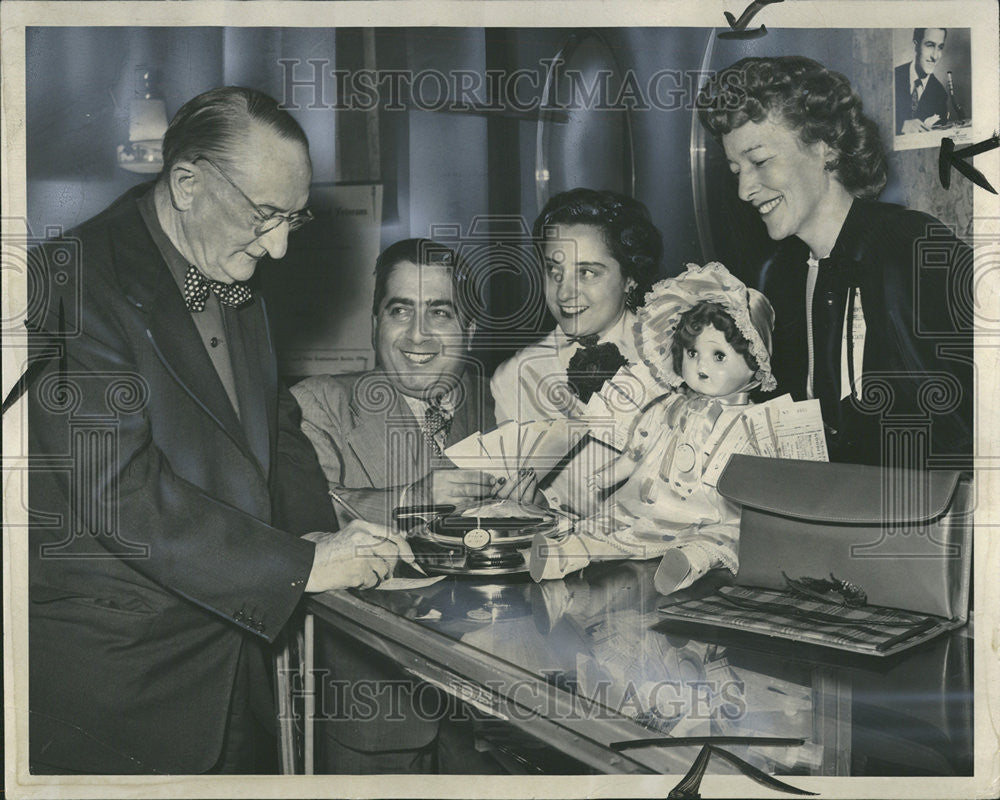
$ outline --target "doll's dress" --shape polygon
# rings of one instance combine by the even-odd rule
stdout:
[[[635,464],[628,479],[608,501],[602,512],[577,524],[576,531],[582,537],[592,560],[659,557],[672,548],[689,549],[697,562],[711,561],[711,567],[722,566],[735,573],[738,566],[739,507],[722,497],[715,487],[720,473],[732,453],[760,454],[743,414],[748,405],[744,394],[731,398],[711,398],[682,389],[650,408],[635,424],[629,445],[621,457]]]

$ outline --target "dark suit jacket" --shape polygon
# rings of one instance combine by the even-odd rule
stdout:
[[[948,97],[945,89],[938,79],[932,74],[927,77],[925,87],[921,95],[915,115],[911,110],[912,86],[909,81],[910,61],[895,68],[895,91],[896,135],[902,134],[902,126],[906,120],[916,118],[923,120],[935,114],[944,122],[948,115]]]
[[[211,768],[219,756],[240,648],[251,648],[252,693],[264,711],[272,697],[266,679],[263,644],[274,641],[298,603],[311,567],[315,545],[296,536],[310,530],[336,530],[322,475],[309,442],[300,434],[297,404],[279,383],[262,300],[225,312],[231,335],[243,424],[234,412],[175,283],[135,205],[146,187],[138,187],[60,242],[49,243],[39,252],[52,270],[46,311],[31,321],[34,345],[58,347],[61,357],[51,362],[29,390],[30,448],[37,469],[31,473],[30,650],[30,741],[32,761],[82,771],[195,773]],[[70,263],[69,280],[59,282],[57,250],[68,248],[79,256],[79,273]]]
[[[834,385],[814,387],[821,403],[831,460],[880,465],[888,455],[882,448],[886,432],[898,423],[910,428],[929,422],[931,455],[952,459],[955,467],[968,468],[973,445],[972,296],[972,252],[934,217],[895,205],[855,199],[829,258],[821,260],[812,306],[816,369],[834,377]],[[758,286],[772,302],[776,314],[772,362],[779,393],[790,392],[795,400],[805,399],[808,365],[805,301],[808,247],[794,236],[779,243],[776,255],[765,264]],[[840,368],[848,292],[853,287],[859,288],[866,329],[859,400],[850,394],[841,401]]]

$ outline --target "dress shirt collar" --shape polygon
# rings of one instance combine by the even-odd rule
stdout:
[[[160,224],[155,207],[155,184],[152,184],[147,192],[136,201],[140,213],[160,253],[167,265],[179,288],[183,292],[186,274],[190,264],[172,243]]]
[[[609,343],[615,344],[624,356],[631,361],[636,360],[634,355],[636,350],[634,328],[636,321],[636,315],[626,308],[618,320],[598,336],[598,344]],[[570,341],[570,337],[558,326],[555,331],[555,346],[560,360],[565,367],[572,356],[581,346],[578,341]]]
[[[430,402],[425,400],[400,393],[406,402],[408,406],[418,421],[423,421],[426,411],[430,406]],[[438,404],[442,411],[450,416],[454,416],[456,405],[456,391],[454,389],[440,397]]]

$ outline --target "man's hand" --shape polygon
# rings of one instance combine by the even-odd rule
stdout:
[[[412,564],[415,559],[403,536],[381,525],[355,520],[337,532],[314,532],[301,537],[316,543],[313,565],[304,591],[311,593],[348,588],[372,588],[390,576],[397,561],[401,559]]]
[[[909,119],[904,121],[902,127],[902,134],[912,134],[931,130],[934,125],[939,121],[940,116],[935,114],[924,120],[916,119]]]
[[[449,504],[460,506],[476,500],[490,497],[495,491],[497,484],[496,479],[482,471],[463,469],[443,469],[433,471],[410,486],[407,491],[406,502],[413,504]]]

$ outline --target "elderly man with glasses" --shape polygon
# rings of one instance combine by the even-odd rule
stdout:
[[[299,428],[298,406],[280,383],[263,300],[249,283],[261,259],[285,255],[289,233],[311,218],[306,206],[311,178],[308,142],[300,127],[273,99],[253,90],[227,86],[198,96],[180,108],[164,139],[164,167],[155,184],[136,187],[77,230],[36,250],[37,276],[47,279],[44,308],[27,321],[38,358],[29,389],[29,450],[39,468],[30,475],[30,745],[32,770],[41,773],[179,773],[276,771],[275,718],[269,651],[305,592],[376,585],[401,557],[412,558],[404,541],[381,526],[353,521],[339,532],[316,455]],[[67,250],[79,255],[78,269],[56,270]]]

